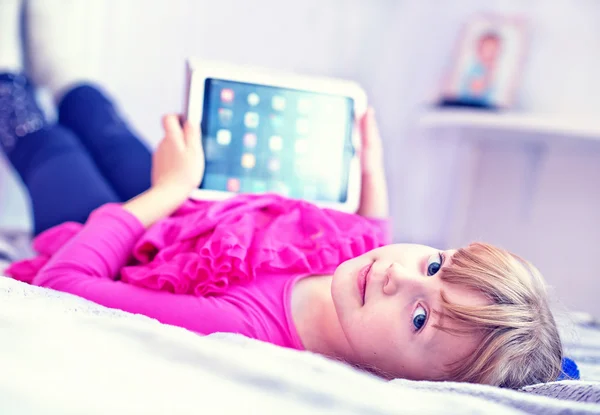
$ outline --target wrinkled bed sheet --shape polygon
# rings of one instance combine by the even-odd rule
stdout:
[[[218,414],[286,413],[293,414],[511,414],[535,413],[554,414],[600,414],[598,365],[600,356],[600,332],[593,321],[584,321],[577,325],[568,345],[580,366],[583,381],[555,383],[530,387],[520,392],[476,385],[422,382],[399,380],[387,382],[311,353],[288,350],[235,335],[219,334],[205,337],[143,317],[101,307],[79,298],[0,277],[0,414]]]

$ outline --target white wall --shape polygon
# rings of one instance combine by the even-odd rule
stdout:
[[[456,241],[460,244],[473,240],[484,240],[510,248],[536,264],[554,288],[555,293],[562,303],[572,308],[583,309],[600,316],[600,282],[596,264],[600,255],[600,141],[592,146],[550,146],[542,150],[536,170],[531,170],[529,152],[520,145],[488,144],[479,147],[479,161],[475,174],[475,184],[469,208],[469,219]]]
[[[162,113],[181,110],[183,83],[183,59],[190,55],[356,79],[364,85],[378,114],[386,146],[387,168],[391,187],[396,239],[444,245],[447,241],[446,211],[452,200],[453,146],[432,147],[415,123],[417,116],[435,89],[461,23],[478,10],[527,14],[532,24],[531,52],[520,92],[519,107],[527,111],[550,113],[600,113],[600,30],[600,3],[596,0],[486,0],[456,0],[448,3],[432,0],[309,0],[298,1],[244,0],[108,0],[103,75],[104,81],[141,134],[153,143],[160,137],[159,118]],[[486,150],[494,161],[482,167],[478,202],[463,235],[465,239],[481,236],[531,257],[559,289],[566,304],[600,312],[593,294],[600,292],[595,281],[593,259],[599,255],[597,210],[600,194],[594,185],[600,179],[598,154],[574,148],[565,154],[551,152],[543,162],[543,173],[529,220],[509,215],[503,204],[519,204],[518,178],[506,173],[513,164],[522,165],[521,149],[494,148]],[[12,192],[3,201],[3,222],[26,227],[24,198]],[[585,182],[587,187],[575,195],[574,183]],[[555,234],[544,228],[551,218]],[[501,190],[489,195],[491,183]],[[580,254],[576,246],[585,247]]]

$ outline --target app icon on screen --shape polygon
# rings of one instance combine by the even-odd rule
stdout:
[[[268,190],[266,181],[260,180],[254,180],[252,183],[252,192],[255,193],[264,193]]]
[[[240,188],[239,192],[242,193],[247,193],[252,192],[252,181],[253,181],[251,177],[244,177],[240,178]]]
[[[202,183],[202,188],[214,190],[219,190],[223,191],[226,190],[227,184],[227,176],[219,174],[215,174],[207,173],[204,177]]]
[[[305,139],[297,139],[294,146],[295,148],[295,152],[298,154],[303,154],[307,152],[308,148],[308,141]]]
[[[281,111],[285,110],[286,105],[286,101],[284,97],[282,96],[274,96],[272,99],[272,108],[277,111]]]
[[[248,94],[247,99],[248,105],[253,107],[258,105],[260,103],[260,99],[259,95],[253,92],[253,93]]]
[[[240,183],[239,179],[235,178],[229,178],[227,181],[227,190],[230,192],[239,192],[240,188]]]
[[[289,196],[290,191],[289,187],[283,182],[276,181],[271,184],[271,189],[275,192],[285,196]]]
[[[284,119],[282,116],[271,114],[269,117],[271,122],[272,128],[275,129],[279,129],[283,127],[284,123]]]
[[[218,113],[219,120],[221,125],[226,126],[230,126],[233,116],[233,112],[231,109],[223,108],[219,108]]]
[[[230,130],[222,129],[221,129],[217,131],[216,140],[218,144],[225,146],[230,144],[232,135]]]
[[[256,163],[256,159],[254,155],[250,153],[246,153],[242,155],[241,162],[242,167],[246,169],[251,169],[255,167]]]
[[[259,114],[255,112],[247,112],[245,115],[244,119],[244,123],[247,128],[256,128],[259,124]]]
[[[281,164],[280,165],[280,160],[276,158],[273,158],[269,160],[268,165],[268,169],[272,172],[274,173],[280,170]]]
[[[275,136],[275,135],[270,137],[269,143],[269,147],[271,151],[278,152],[276,151],[281,151],[283,147],[283,141],[281,136]]]
[[[310,112],[310,111],[312,107],[312,101],[309,99],[305,98],[301,98],[298,100],[297,107],[298,113],[305,115]]]
[[[227,104],[231,104],[234,100],[235,94],[233,90],[228,88],[226,88],[221,90],[220,97],[222,102]]]
[[[301,135],[305,135],[308,134],[309,130],[309,123],[308,119],[304,118],[301,118],[296,120],[296,129],[297,133]]]
[[[243,140],[244,146],[249,148],[253,148],[256,146],[257,142],[257,138],[256,134],[252,133],[249,132],[244,135]]]

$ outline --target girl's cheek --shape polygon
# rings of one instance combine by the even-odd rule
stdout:
[[[370,320],[369,328],[370,334],[378,339],[382,339],[388,337],[391,329],[390,325],[387,318],[380,313],[376,313]]]

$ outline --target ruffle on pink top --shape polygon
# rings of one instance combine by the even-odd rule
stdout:
[[[252,281],[259,274],[317,274],[332,273],[340,263],[390,242],[387,221],[372,220],[355,215],[319,208],[307,202],[289,199],[274,195],[241,195],[222,202],[188,201],[177,212],[148,229],[135,246],[130,265],[121,269],[120,278],[131,284],[151,289],[200,296],[219,295],[231,285]],[[40,254],[36,258],[15,263],[6,272],[14,278],[28,283],[52,256],[78,232],[83,225],[69,222],[55,227],[39,235],[34,241],[34,249]]]

